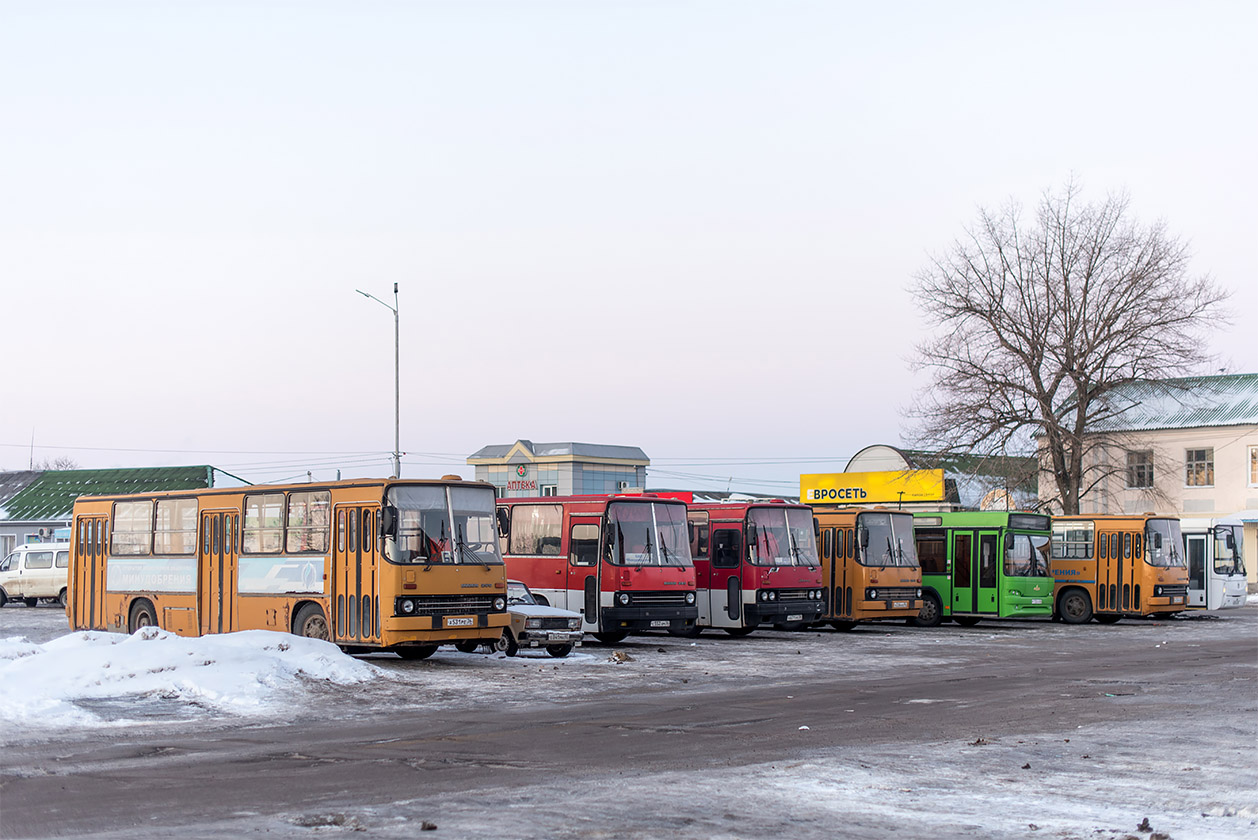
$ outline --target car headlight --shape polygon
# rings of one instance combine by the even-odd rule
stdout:
[[[526,629],[540,629],[542,622],[540,618],[533,618],[529,619],[526,619],[525,624]]]
[[[580,618],[570,618],[568,621],[568,628],[571,630],[576,630],[580,629],[582,621]]]
[[[401,599],[400,604],[400,612],[405,615],[410,615],[414,613],[416,608],[415,602],[411,599]]]
[[[630,601],[630,595],[625,592],[620,592],[616,597],[616,601],[622,606],[627,606]]]
[[[506,603],[504,598],[500,596],[494,599],[493,606],[496,611],[501,611],[505,609]]]
[[[696,601],[696,594],[693,592],[687,592],[685,598],[685,602],[689,605],[693,605]]]
[[[878,590],[874,588],[867,589],[866,598],[868,600],[877,600],[878,596]]]

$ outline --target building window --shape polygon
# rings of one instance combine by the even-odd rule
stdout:
[[[1150,488],[1154,487],[1153,455],[1152,451],[1128,451],[1127,456],[1127,480],[1126,487],[1131,488]]]
[[[552,484],[540,485],[541,496],[545,497],[552,496],[557,496],[557,485]]]
[[[1186,464],[1185,485],[1191,487],[1206,487],[1214,485],[1214,471],[1213,448],[1186,450]]]
[[[1248,448],[1249,456],[1249,486],[1258,486],[1258,446],[1251,446]]]

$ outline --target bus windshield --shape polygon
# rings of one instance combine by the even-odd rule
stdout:
[[[1050,538],[1040,534],[1015,534],[1011,533],[1007,535],[1004,575],[1008,577],[1048,577],[1049,571]]]
[[[865,566],[894,566],[915,567],[919,565],[914,538],[912,514],[904,513],[860,513],[857,518],[856,533],[857,537],[856,558],[858,563]]]
[[[644,502],[614,502],[608,508],[608,525],[610,562],[618,565],[637,566],[645,565],[683,567],[692,565],[686,519],[686,507],[683,503]]]
[[[1214,565],[1214,573],[1224,575],[1244,575],[1246,572],[1243,559],[1243,540],[1240,526],[1230,525],[1219,525],[1214,527],[1214,544],[1215,548]]]
[[[1163,519],[1152,519],[1146,523],[1146,561],[1153,566],[1163,567],[1186,566],[1179,520]]]
[[[388,490],[388,501],[397,511],[398,520],[396,538],[386,541],[386,554],[393,563],[432,565],[437,564],[501,564],[496,529],[494,492],[491,488],[452,486],[394,486]]]
[[[749,560],[752,565],[773,566],[789,565],[798,566],[818,566],[818,557],[812,524],[812,515],[808,509],[780,508],[751,508],[747,513]]]

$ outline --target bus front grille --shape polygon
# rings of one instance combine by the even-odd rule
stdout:
[[[642,592],[636,591],[630,591],[631,604],[638,606],[683,606],[687,604],[685,591]]]
[[[395,600],[395,616],[439,616],[487,613],[493,611],[494,595],[449,595],[425,595],[400,597]],[[408,610],[406,602],[411,602]]]

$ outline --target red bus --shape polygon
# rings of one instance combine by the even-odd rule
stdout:
[[[509,578],[524,582],[539,602],[580,612],[584,618],[582,629],[604,643],[617,643],[634,631],[658,629],[680,632],[691,630],[697,617],[695,572],[687,539],[685,502],[647,494],[507,498],[498,500],[498,531]]]
[[[696,635],[706,628],[719,628],[734,636],[745,636],[762,624],[772,624],[780,629],[801,628],[821,619],[824,611],[822,569],[818,555],[812,510],[805,505],[773,500],[761,502],[690,503],[687,516],[698,590],[698,621],[689,635]]]

